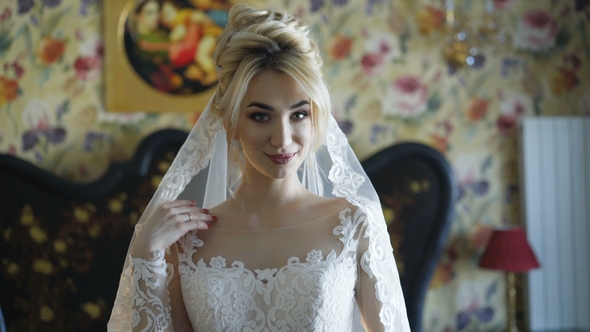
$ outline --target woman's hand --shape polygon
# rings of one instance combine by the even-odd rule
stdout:
[[[131,249],[131,256],[135,258],[147,258],[152,257],[153,252],[166,249],[180,239],[183,235],[192,230],[205,230],[210,228],[210,223],[218,218],[209,214],[209,210],[197,207],[195,201],[179,200],[160,205],[142,227],[140,232],[137,233]]]

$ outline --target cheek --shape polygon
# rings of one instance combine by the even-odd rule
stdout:
[[[260,128],[254,128],[246,126],[241,126],[236,132],[237,139],[241,141],[243,147],[246,148],[250,147],[250,149],[257,149],[266,142],[266,138],[264,130],[260,130]]]
[[[313,132],[311,124],[307,124],[304,126],[302,126],[295,131],[295,135],[298,142],[306,148],[308,148],[312,141],[313,134],[311,133]]]

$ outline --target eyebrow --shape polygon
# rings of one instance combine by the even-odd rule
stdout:
[[[249,107],[254,106],[256,107],[268,110],[269,111],[274,111],[274,108],[266,104],[258,102],[251,102],[251,103],[246,106]],[[295,109],[307,104],[309,104],[309,101],[305,100],[302,100],[290,106],[290,110]]]

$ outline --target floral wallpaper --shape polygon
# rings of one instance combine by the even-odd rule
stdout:
[[[517,152],[517,130],[523,116],[556,115],[590,115],[590,0],[459,0],[454,2],[455,25],[450,29],[442,0],[256,0],[261,4],[284,7],[310,24],[325,59],[325,75],[331,88],[335,115],[361,160],[386,147],[400,141],[419,141],[433,146],[446,156],[454,167],[460,186],[460,195],[448,243],[430,285],[423,319],[425,331],[491,331],[500,329],[506,324],[505,283],[503,274],[479,269],[477,261],[493,228],[505,224],[520,224]],[[112,162],[129,159],[140,141],[151,132],[168,127],[189,129],[199,115],[195,114],[111,113],[104,109],[102,97],[102,62],[103,46],[100,28],[102,5],[100,0],[13,0],[0,5],[0,151],[29,161],[61,177],[75,181],[91,181],[98,178]]]
[[[130,159],[139,141],[148,134],[161,128],[172,127],[189,129],[195,116],[191,114],[184,115],[118,114],[108,112],[103,108],[102,93],[102,75],[103,46],[100,27],[101,17],[101,2],[97,0],[15,0],[1,3],[0,9],[0,152],[12,154],[29,161],[64,178],[76,181],[89,181],[100,176],[113,161]]]

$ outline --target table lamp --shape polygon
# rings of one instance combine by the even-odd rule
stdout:
[[[517,332],[518,328],[516,322],[516,300],[515,273],[523,273],[540,266],[527,240],[526,235],[523,229],[519,227],[514,228],[500,229],[494,231],[479,262],[479,267],[496,270],[501,270],[507,272],[508,290],[508,332]]]

